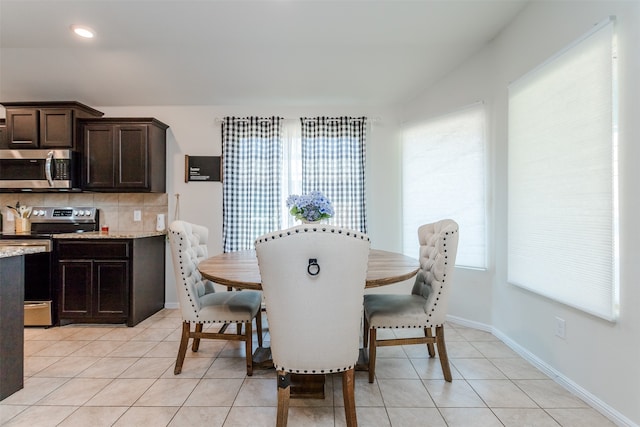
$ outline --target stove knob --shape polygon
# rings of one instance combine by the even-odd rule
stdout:
[[[46,212],[44,210],[40,210],[39,212],[38,210],[39,215],[41,216],[45,216]]]
[[[78,211],[73,211],[73,215],[76,216],[79,214]]]
[[[91,211],[90,210],[86,210],[85,213],[86,216],[90,216],[91,215]]]

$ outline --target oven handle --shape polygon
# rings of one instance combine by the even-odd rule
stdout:
[[[49,183],[49,186],[52,187],[54,186],[53,179],[53,161],[54,153],[53,151],[49,151],[46,158],[45,165],[45,172],[46,178]]]

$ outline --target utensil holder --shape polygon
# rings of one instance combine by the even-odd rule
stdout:
[[[16,218],[15,221],[15,232],[18,233],[30,233],[31,231],[31,224],[29,219],[27,218]]]

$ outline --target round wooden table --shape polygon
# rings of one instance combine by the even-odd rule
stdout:
[[[213,282],[233,288],[261,290],[261,278],[256,254],[254,250],[247,250],[220,254],[201,261],[198,268],[203,277]],[[371,249],[369,253],[366,288],[373,288],[400,282],[415,276],[419,268],[419,264],[416,259],[397,253],[379,250]],[[292,374],[291,379],[291,398],[324,398],[324,391],[325,375]],[[271,351],[269,347],[258,347],[253,354],[253,362],[255,367],[272,368]],[[368,370],[367,354],[361,348],[360,357],[355,369]]]
[[[220,254],[206,259],[199,264],[198,268],[204,278],[219,284],[236,288],[261,290],[261,281],[256,254],[254,250],[247,250]],[[366,282],[366,288],[372,288],[401,282],[415,276],[419,268],[419,262],[415,259],[398,253],[371,249],[369,255],[368,268]]]

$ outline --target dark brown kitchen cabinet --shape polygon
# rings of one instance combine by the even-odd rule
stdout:
[[[127,294],[127,279],[128,261],[98,261],[70,260],[59,262],[61,293],[60,316],[69,319],[81,319],[95,321],[112,321],[124,323],[128,317]]]
[[[5,120],[4,119],[0,119],[0,149],[4,148],[8,148],[7,141],[7,136]]]
[[[1,148],[20,149],[38,149],[61,148],[76,149],[76,134],[77,120],[81,118],[101,117],[103,113],[92,108],[76,102],[16,102],[12,103],[2,103],[6,110],[6,141]]]
[[[165,277],[164,236],[152,236],[136,239],[58,239],[55,243],[54,253],[56,258],[59,320],[61,325],[72,323],[125,323],[129,326],[133,326],[164,307]]]
[[[94,191],[139,192],[164,192],[166,188],[166,133],[167,125],[153,118],[104,118],[93,120],[84,120],[80,122],[84,160],[82,166],[82,186],[84,190]]]

